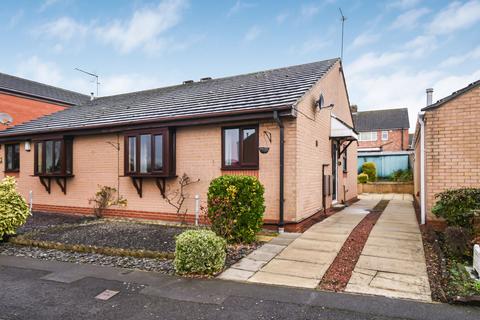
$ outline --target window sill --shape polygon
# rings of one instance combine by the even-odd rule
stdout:
[[[245,171],[250,170],[252,171],[259,170],[259,167],[222,167],[221,170],[224,171]]]
[[[72,174],[34,174],[33,177],[39,177],[46,178],[50,177],[55,178],[61,178],[74,177],[74,175]]]
[[[177,176],[178,175],[160,174],[126,174],[122,176],[124,177],[141,178],[176,178]]]
[[[4,170],[4,173],[18,173],[21,171],[19,170]]]

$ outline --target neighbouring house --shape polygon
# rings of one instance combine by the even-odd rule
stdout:
[[[480,187],[480,152],[478,148],[478,138],[480,118],[480,79],[442,99],[432,104],[433,89],[427,89],[427,106],[421,110],[417,122],[414,141],[414,154],[415,161],[414,180],[415,195],[420,204],[422,224],[430,221],[436,227],[442,223],[430,212],[436,201],[435,194],[450,189],[465,187]]]
[[[62,110],[76,104],[84,103],[90,100],[89,96],[56,87],[17,77],[2,73],[0,73],[0,131],[5,130],[10,127]],[[5,146],[3,155],[0,155],[0,163],[5,163],[5,170],[12,174],[18,172],[20,163],[17,155],[19,151],[18,144],[9,144]]]
[[[186,174],[193,180],[200,181],[187,187],[186,220],[192,222],[195,204],[194,196],[198,194],[204,204],[210,180],[218,176],[227,174],[256,176],[265,187],[266,214],[264,218],[266,225],[293,230],[299,230],[335,204],[351,201],[357,198],[356,172],[357,164],[356,135],[350,110],[347,90],[340,59],[332,59],[307,64],[217,79],[205,78],[199,81],[186,81],[182,84],[163,88],[97,98],[88,102],[8,129],[0,133],[0,144],[17,145],[20,168],[17,176],[19,189],[24,196],[33,191],[33,206],[36,211],[88,214],[94,212],[88,200],[93,197],[99,185],[115,187],[128,201],[128,207],[115,207],[105,210],[105,216],[112,216],[179,221],[180,217],[164,198],[177,189],[179,176]],[[31,150],[24,147],[32,142]]]
[[[358,147],[358,170],[361,171],[362,164],[366,162],[374,162],[377,167],[377,175],[382,178],[388,177],[395,171],[409,169],[410,167],[409,155],[411,154],[409,142],[409,125],[408,108],[377,110],[358,112],[356,106],[352,106],[352,112],[355,125],[355,129],[359,132]]]

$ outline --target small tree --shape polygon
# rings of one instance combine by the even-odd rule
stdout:
[[[447,190],[443,192],[436,194],[434,198],[438,199],[431,211],[438,217],[444,218],[449,226],[457,226],[466,228],[471,231],[473,227],[473,219],[475,210],[480,210],[480,188],[461,188],[459,189]]]
[[[366,162],[362,164],[362,172],[368,175],[368,181],[372,182],[376,181],[377,175],[375,162]]]
[[[178,182],[179,188],[171,191],[165,194],[165,201],[176,209],[176,213],[183,215],[182,219],[182,223],[185,223],[186,213],[187,215],[188,210],[186,209],[182,211],[183,204],[188,196],[186,192],[186,187],[192,184],[196,183],[200,181],[199,179],[192,181],[188,175],[185,173],[179,178]]]
[[[364,184],[368,182],[368,175],[364,173],[359,173],[361,174],[358,174],[357,178],[357,182],[361,184]]]
[[[116,192],[117,194],[117,189],[113,187],[105,186],[98,185],[99,189],[96,193],[94,198],[89,199],[89,203],[94,203],[94,212],[97,217],[102,218],[104,210],[112,206],[117,205],[124,207],[127,205],[127,200],[121,196],[115,197]]]
[[[17,228],[24,225],[30,213],[26,200],[16,191],[16,180],[12,177],[5,177],[0,184],[0,241],[6,235],[12,235],[16,233]]]

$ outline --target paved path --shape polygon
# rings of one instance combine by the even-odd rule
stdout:
[[[347,292],[373,294],[399,298],[406,298],[418,300],[431,301],[431,296],[420,230],[416,219],[412,202],[407,200],[397,200],[393,198],[377,222],[371,232],[346,289]]]
[[[0,282],[1,286],[0,319],[34,319],[38,320],[73,319],[135,320],[140,319],[258,319],[323,319],[340,320],[347,319],[364,320],[375,319],[379,320],[422,319],[448,320],[453,319],[478,320],[480,316],[480,308],[475,308],[442,304],[432,304],[374,296],[355,295],[287,287],[283,287],[209,279],[188,279],[151,272],[140,271],[101,266],[87,265],[0,255]],[[117,295],[106,301],[95,299],[98,294],[107,289],[119,291]]]
[[[378,203],[378,199],[365,198],[322,221],[316,224],[302,234],[283,234],[249,255],[220,275],[220,279],[243,281],[310,288],[316,288],[328,268],[335,258],[351,232],[364,217],[368,213],[367,209],[371,209]]]

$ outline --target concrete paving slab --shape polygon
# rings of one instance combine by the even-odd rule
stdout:
[[[365,285],[358,285],[349,283],[344,291],[348,292],[374,295],[378,295],[393,298],[407,299],[423,301],[427,302],[431,302],[430,296],[425,295],[421,295],[409,292],[398,291],[376,288]]]
[[[403,260],[387,258],[361,255],[357,263],[357,266],[364,269],[376,270],[380,271],[387,272],[402,274],[423,276],[426,275],[426,267],[425,262],[419,262]]]
[[[281,245],[277,245],[268,243],[263,245],[256,251],[263,252],[273,253],[277,254],[281,252],[285,247],[286,246]]]
[[[343,244],[343,243],[338,242],[324,241],[318,241],[315,239],[307,239],[299,238],[294,241],[290,246],[292,248],[307,250],[318,251],[334,252],[338,252],[341,248]]]
[[[365,246],[364,250],[362,251],[362,255],[388,258],[404,260],[411,261],[422,261],[424,258],[424,251],[418,248],[415,249],[398,247],[394,248],[390,247],[368,245],[370,246]]]
[[[295,240],[295,238],[277,237],[275,238],[273,238],[270,242],[269,240],[269,244],[279,245],[286,246],[288,245]]]
[[[277,253],[255,250],[246,257],[246,258],[254,260],[267,262],[274,258],[277,254]]]
[[[250,282],[263,283],[267,284],[289,286],[308,288],[316,288],[320,280],[316,279],[312,279],[292,276],[277,274],[260,271],[258,272],[248,280]]]
[[[266,263],[265,261],[254,260],[246,258],[242,259],[233,265],[232,264],[232,268],[244,270],[249,271],[257,271],[261,269]]]
[[[278,255],[278,259],[283,259],[299,261],[315,263],[320,264],[326,264],[330,265],[336,257],[337,253],[335,252],[329,252],[306,250],[298,249],[290,247],[287,247],[282,253]]]
[[[255,272],[253,271],[249,271],[232,268],[229,268],[220,274],[217,278],[225,280],[240,281],[245,281],[255,274]]]
[[[316,279],[321,280],[329,265],[316,264],[312,263],[296,261],[288,260],[276,259],[272,259],[262,270],[262,272],[266,272],[287,275],[299,277]]]
[[[308,233],[308,231],[302,235],[302,239],[309,239],[326,242],[339,242],[343,243],[348,237],[350,235],[342,234],[337,234],[317,233]]]

